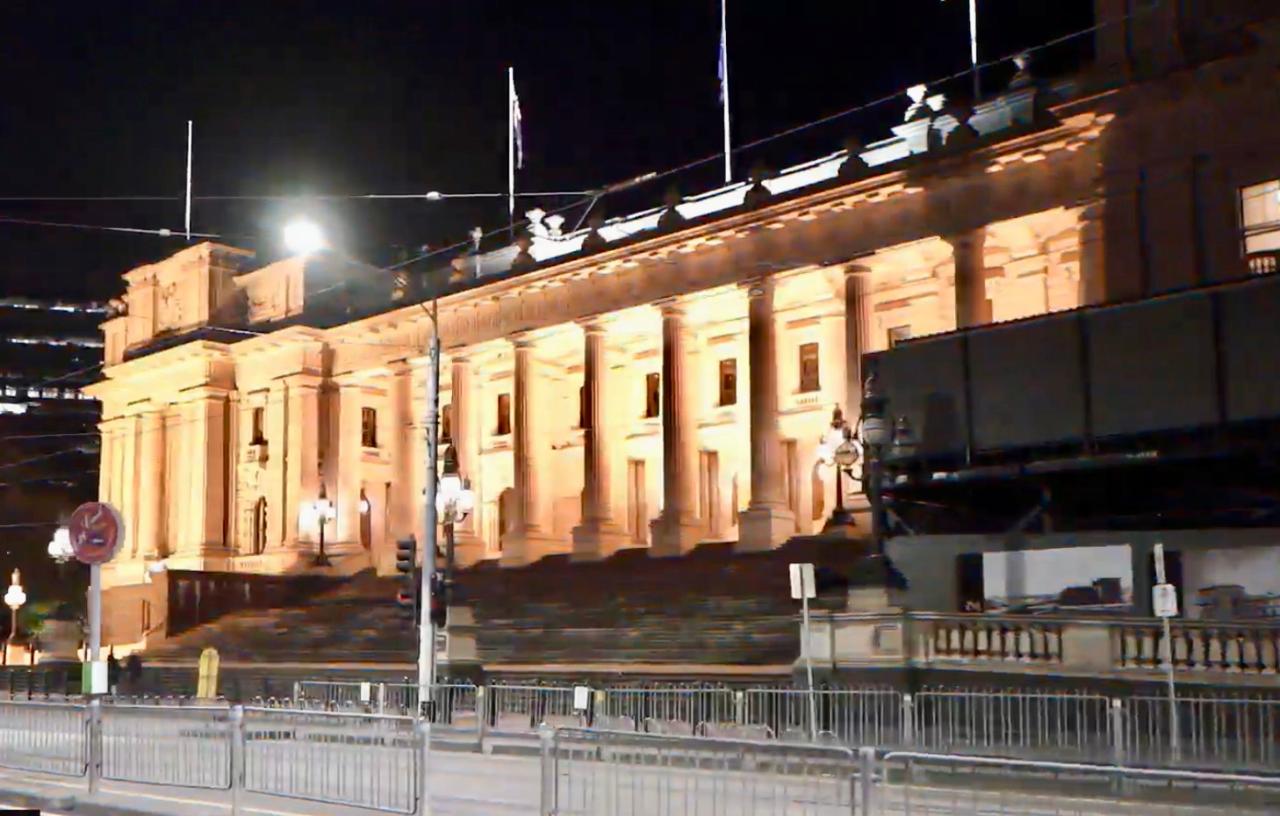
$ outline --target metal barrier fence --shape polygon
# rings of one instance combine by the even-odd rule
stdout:
[[[857,764],[854,752],[846,748],[590,730],[545,728],[540,732],[542,762],[541,813],[547,816],[751,816],[798,814],[809,816],[846,816],[853,813]]]
[[[68,704],[0,701],[0,767],[86,778],[89,793],[97,791],[100,780],[231,791],[232,814],[240,813],[239,800],[244,792],[405,814],[419,813],[425,804],[426,724],[406,717],[357,713],[232,706],[156,706],[108,703]]]
[[[872,745],[891,746],[901,744],[905,696],[891,688],[827,688],[815,690],[818,726],[812,731],[822,740],[850,746]],[[772,735],[790,742],[809,741],[811,732],[807,690],[773,688],[745,690],[741,723],[765,726]]]
[[[899,744],[934,752],[1011,753],[1021,756],[1041,755],[1056,758],[1086,758],[1111,761],[1117,741],[1119,708],[1113,708],[1111,698],[1088,693],[1003,690],[998,692],[967,690],[929,690],[918,693],[905,702],[911,734]]]
[[[88,709],[85,704],[29,702],[0,702],[0,766],[21,770],[83,777],[89,766]]]
[[[1125,701],[1121,752],[1129,761],[1144,764],[1180,763],[1198,765],[1210,764],[1241,769],[1275,770],[1280,767],[1280,699],[1252,695],[1230,698],[1178,697],[1177,707],[1180,740],[1177,745],[1171,744],[1167,697],[1135,697]]]
[[[660,733],[692,735],[700,725],[735,725],[741,723],[739,712],[740,703],[733,690],[725,688],[692,686],[688,687],[671,686],[650,688],[609,687],[596,694],[592,722],[599,727],[617,730],[643,730],[650,733]]]
[[[1143,769],[1111,764],[1092,764],[894,751],[878,758],[866,751],[860,777],[860,816],[1088,816],[1208,816],[1275,813],[1280,804],[1280,778],[1171,769]]]
[[[1034,689],[925,689],[913,695],[882,687],[816,689],[817,738],[821,744],[1029,757],[1137,764],[1180,763],[1194,767],[1266,769],[1280,767],[1280,696],[1234,694],[1220,690],[1211,692],[1179,691],[1179,744],[1170,744],[1167,698],[1156,696],[1108,697],[1096,693]],[[792,688],[733,688],[702,685],[666,685],[593,688],[537,684],[473,686],[464,684],[438,686],[433,719],[437,724],[482,738],[489,732],[529,733],[542,724],[666,734],[810,742],[808,691]],[[417,689],[411,686],[370,684],[369,698],[384,704],[363,703],[358,706],[368,711],[412,711]],[[317,700],[341,699],[342,692],[315,695]]]
[[[243,786],[248,791],[296,799],[412,814],[424,792],[422,737],[412,718],[371,714],[248,708],[244,710],[243,733]]]
[[[172,707],[129,705],[106,705],[99,709],[98,733],[99,759],[102,779],[199,788],[230,789],[232,782],[232,759],[234,736],[232,710],[227,707]]]

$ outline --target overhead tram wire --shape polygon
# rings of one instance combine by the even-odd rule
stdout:
[[[221,202],[240,202],[373,201],[382,200],[395,201],[410,200],[443,201],[454,199],[506,198],[508,194],[504,192],[469,192],[451,193],[436,191],[429,191],[422,193],[318,194],[255,194],[233,195],[192,195],[192,201]],[[171,202],[184,200],[183,196],[161,195],[97,195],[75,196],[0,196],[0,203],[83,203],[106,202]],[[520,192],[516,193],[516,197],[579,197],[589,195],[591,190],[576,190],[570,191],[552,190]]]

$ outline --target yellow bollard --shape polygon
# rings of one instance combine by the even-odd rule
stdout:
[[[199,662],[197,698],[210,699],[217,696],[217,687],[219,663],[219,656],[217,650],[211,647],[203,649]]]

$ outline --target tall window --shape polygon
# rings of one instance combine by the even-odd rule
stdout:
[[[447,404],[442,407],[441,413],[440,436],[440,442],[443,444],[452,444],[453,409],[451,404]]]
[[[888,347],[892,348],[901,343],[911,338],[911,327],[908,325],[892,327],[887,330],[887,335]]]
[[[660,374],[656,373],[650,373],[646,375],[645,384],[645,403],[643,416],[646,418],[653,418],[659,416],[660,412],[660,401],[661,395]]]
[[[251,444],[259,445],[266,443],[265,434],[265,408],[261,407],[255,407],[252,411],[252,429]]]
[[[361,415],[361,430],[362,446],[366,448],[374,448],[378,447],[377,438],[377,417],[375,408],[363,407]]]
[[[510,393],[502,393],[497,396],[497,420],[495,433],[498,435],[507,435],[511,433],[511,418]]]
[[[724,359],[719,362],[719,406],[735,405],[737,401],[737,380],[736,359]]]
[[[806,343],[799,346],[799,354],[800,392],[811,392],[820,390],[819,369],[819,343]]]
[[[1255,274],[1265,274],[1280,271],[1280,202],[1280,181],[1273,180],[1242,188],[1240,192],[1240,202],[1242,225],[1243,251],[1250,270]]]

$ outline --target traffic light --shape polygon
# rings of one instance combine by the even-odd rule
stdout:
[[[411,575],[415,571],[416,563],[416,541],[413,535],[396,540],[396,567],[399,572]]]
[[[430,620],[436,629],[444,629],[447,625],[447,610],[448,606],[447,585],[440,573],[433,573],[431,580]]]
[[[396,567],[405,577],[403,585],[397,594],[397,604],[401,618],[416,622],[419,602],[420,586],[417,579],[416,558],[416,542],[413,535],[396,540]]]

